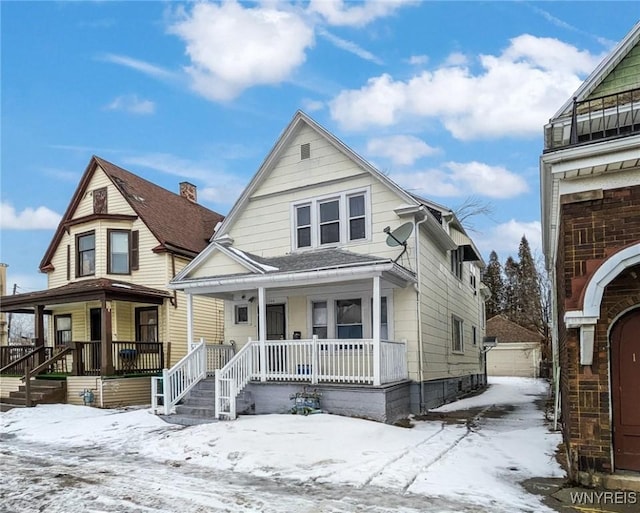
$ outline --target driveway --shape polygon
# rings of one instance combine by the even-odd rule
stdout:
[[[167,424],[144,410],[103,410],[65,405],[46,405],[2,413],[0,512],[170,512],[199,513],[224,511],[235,512],[537,512],[553,511],[543,504],[541,496],[527,491],[521,483],[532,478],[562,478],[563,473],[554,457],[560,435],[548,431],[540,408],[547,402],[547,386],[540,380],[494,380],[486,393],[447,406],[411,421],[412,429],[329,415],[302,416],[286,415],[245,416],[236,421],[184,428]]]

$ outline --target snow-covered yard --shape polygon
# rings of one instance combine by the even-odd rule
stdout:
[[[488,392],[439,408],[443,415],[472,419],[467,422],[437,420],[415,421],[412,429],[323,414],[305,417],[292,415],[243,416],[235,421],[188,427],[170,425],[145,410],[103,410],[65,405],[43,405],[30,409],[15,409],[2,414],[0,509],[10,511],[85,512],[190,512],[239,511],[243,512],[436,511],[549,512],[536,495],[528,494],[518,483],[530,477],[559,477],[564,474],[553,456],[561,436],[549,432],[535,400],[546,397],[548,387],[544,381],[522,378],[493,378]]]

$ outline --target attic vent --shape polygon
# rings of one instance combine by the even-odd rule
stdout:
[[[303,143],[300,148],[301,160],[308,159],[310,158],[310,143]]]

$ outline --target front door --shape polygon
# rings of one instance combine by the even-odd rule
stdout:
[[[614,441],[615,469],[640,471],[640,408],[638,408],[638,398],[640,394],[640,310],[636,310],[621,318],[615,325],[611,333],[611,376],[613,404],[614,430],[613,437]]]
[[[272,304],[266,306],[266,324],[267,340],[284,340],[286,337],[285,312],[285,304]],[[280,346],[267,346],[267,359],[268,363],[267,367],[270,372],[284,372],[286,368],[286,349]]]
[[[102,312],[100,308],[91,308],[89,312],[90,320],[90,341],[91,341],[89,353],[87,356],[85,352],[85,360],[88,355],[88,364],[91,370],[95,371],[101,369],[101,349],[102,327]]]

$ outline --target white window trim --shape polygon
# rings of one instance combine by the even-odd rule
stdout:
[[[250,313],[251,311],[249,303],[242,302],[244,303],[235,303],[233,310],[233,325],[251,325]],[[238,315],[237,317],[238,308],[243,308],[241,307],[246,307],[247,311],[247,321],[238,322]]]
[[[327,194],[293,202],[290,208],[291,247],[293,252],[301,252],[326,247],[339,247],[351,244],[356,244],[370,242],[372,235],[371,195],[370,186],[349,190],[336,193]],[[320,204],[333,200],[339,200],[340,241],[333,243],[320,244],[320,218],[319,214]],[[365,239],[349,240],[349,220],[348,201],[351,196],[364,195],[365,211]],[[311,237],[311,246],[299,248],[297,237],[297,207],[310,205]]]
[[[464,344],[464,320],[454,314],[451,317],[451,341],[450,339],[451,347],[451,352],[454,354],[464,354],[465,349]],[[461,350],[454,349],[454,341],[453,337],[454,333],[454,325],[455,321],[458,321],[460,326],[460,340]]]
[[[330,295],[316,295],[307,297],[307,322],[309,337],[310,339],[313,327],[312,306],[313,302],[327,302],[327,339],[336,339],[337,328],[335,304],[336,300],[353,299],[360,299],[362,311],[363,339],[370,339],[373,337],[372,330],[372,294],[366,294],[354,292],[347,292]],[[381,297],[387,297],[387,322],[388,340],[395,341],[394,323],[393,289],[385,289],[381,291]]]

